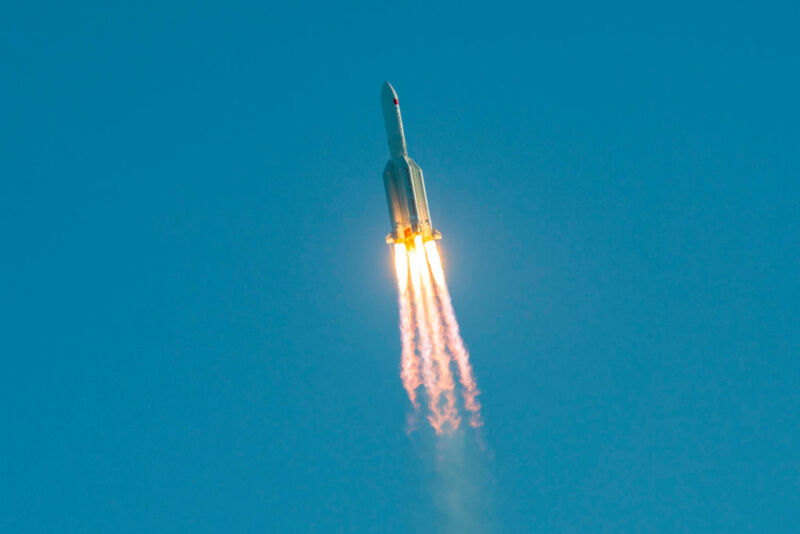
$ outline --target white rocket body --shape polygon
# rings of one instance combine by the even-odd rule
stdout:
[[[386,81],[381,90],[381,101],[390,155],[383,174],[392,229],[386,239],[388,243],[413,241],[415,235],[422,235],[423,241],[441,238],[440,234],[432,227],[422,172],[419,166],[408,156],[398,98],[392,86]]]

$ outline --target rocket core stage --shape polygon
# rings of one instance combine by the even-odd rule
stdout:
[[[415,235],[421,235],[423,240],[440,239],[441,235],[432,226],[421,168],[408,156],[400,109],[396,93],[390,83],[384,82],[381,93],[381,101],[390,155],[383,174],[392,230],[386,237],[387,243],[412,243]]]

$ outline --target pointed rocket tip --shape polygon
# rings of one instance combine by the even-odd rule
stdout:
[[[390,83],[387,81],[382,85],[381,96],[381,104],[390,152],[392,158],[397,158],[407,155],[398,99],[396,93]]]
[[[394,89],[391,84],[387,81],[385,81],[382,87],[381,94],[381,99],[386,102],[392,102],[397,105],[397,95]]]

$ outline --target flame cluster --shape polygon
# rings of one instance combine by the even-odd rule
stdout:
[[[415,411],[419,411],[421,403],[419,389],[423,387],[428,414],[427,419],[438,435],[456,430],[461,422],[456,396],[456,386],[453,369],[454,362],[460,384],[464,408],[469,412],[470,424],[475,427],[481,426],[480,404],[477,398],[479,393],[469,359],[469,354],[463,343],[447,286],[442,264],[435,241],[424,242],[418,234],[412,243],[394,243],[394,259],[398,287],[401,342],[401,380]]]

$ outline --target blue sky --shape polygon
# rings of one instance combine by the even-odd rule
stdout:
[[[0,199],[0,352],[3,360],[0,530],[11,532],[443,532],[454,526],[446,497],[454,484],[461,487],[475,532],[796,532],[800,523],[800,378],[799,181],[800,63],[797,6],[790,3],[550,4],[412,3],[402,4],[138,3],[134,6],[83,3],[4,7],[0,19],[0,177],[4,186]],[[389,230],[381,174],[387,155],[378,95],[383,80],[391,80],[401,99],[410,153],[422,167],[455,307],[483,394],[485,448],[469,433],[438,445],[427,430],[406,436],[407,400],[400,384],[396,297],[385,233]],[[441,457],[459,449],[464,461],[442,470]]]

